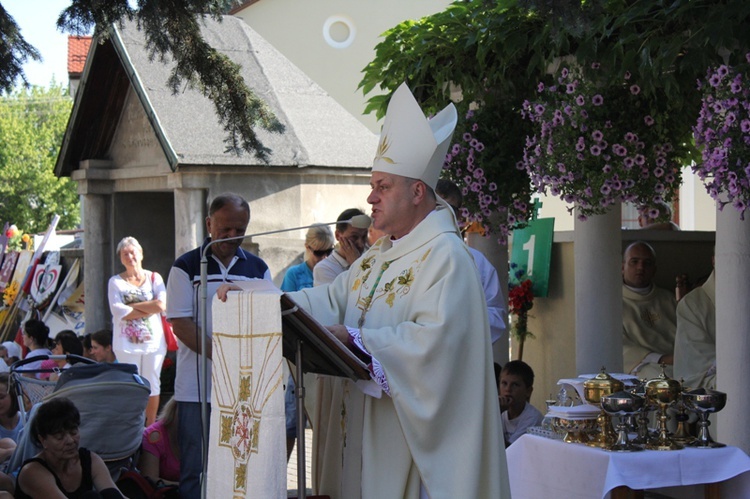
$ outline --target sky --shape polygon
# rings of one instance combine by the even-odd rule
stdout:
[[[21,31],[23,37],[40,52],[43,59],[42,63],[33,61],[25,63],[24,68],[29,84],[48,87],[53,76],[57,82],[67,86],[68,81],[67,68],[67,33],[63,33],[57,30],[56,21],[61,11],[71,4],[70,0],[0,0],[4,8],[15,20]]]

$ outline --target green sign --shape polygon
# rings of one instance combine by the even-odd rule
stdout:
[[[519,283],[519,277],[523,279],[528,278],[532,280],[534,297],[548,297],[551,254],[554,226],[554,218],[545,218],[531,221],[525,228],[513,230],[512,248],[510,257],[511,269],[509,279],[511,284]],[[524,275],[516,275],[522,271]]]

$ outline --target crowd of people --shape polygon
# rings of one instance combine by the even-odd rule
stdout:
[[[329,331],[366,363],[372,378],[366,390],[347,379],[319,375],[315,385],[315,412],[310,416],[313,430],[313,486],[316,493],[333,497],[401,497],[410,499],[448,497],[510,497],[504,449],[542,420],[542,415],[530,402],[534,384],[534,370],[521,360],[493,365],[491,345],[507,335],[507,311],[496,270],[481,253],[465,246],[458,222],[463,195],[453,182],[438,179],[457,118],[452,104],[429,120],[404,85],[391,98],[371,176],[371,223],[367,229],[350,222],[365,213],[357,207],[341,211],[333,233],[327,225],[312,226],[305,237],[302,262],[287,269],[280,288],[314,317],[325,318]],[[178,484],[180,498],[200,497],[205,458],[198,379],[199,356],[212,357],[211,307],[207,307],[204,332],[197,297],[203,252],[208,256],[208,296],[225,300],[237,282],[272,278],[265,261],[240,247],[250,221],[250,204],[238,194],[225,193],[211,199],[205,223],[208,236],[200,246],[176,258],[167,280],[143,267],[144,251],[135,237],[123,237],[115,251],[125,270],[109,279],[108,294],[113,326],[79,338],[73,331],[61,331],[51,341],[48,326],[34,318],[23,323],[23,349],[15,341],[0,345],[4,368],[23,358],[36,359],[23,365],[22,375],[51,383],[82,357],[101,363],[133,364],[150,387],[137,470],[151,481]],[[655,287],[656,255],[650,244],[640,241],[627,246],[623,256],[623,355],[626,371],[640,377],[653,376],[664,366],[691,387],[711,385],[715,371],[713,316],[713,273],[701,287],[684,296]],[[60,396],[40,404],[33,419],[24,421],[8,375],[0,372],[0,463],[11,457],[22,431],[42,450],[17,469],[0,475],[0,492],[22,497],[81,497],[90,492],[105,498],[122,496],[100,456],[80,446],[80,415],[74,403]],[[179,345],[173,398],[162,401],[160,375],[167,349],[163,317],[170,322]],[[287,459],[298,433],[293,376],[286,379]],[[206,382],[210,401],[211,373]],[[208,339],[202,353],[202,334]]]

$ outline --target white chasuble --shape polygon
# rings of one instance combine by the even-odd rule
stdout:
[[[332,283],[291,294],[292,298],[324,324],[341,323],[360,330],[364,345],[382,367],[391,393],[378,398],[366,395],[361,427],[350,422],[346,439],[360,439],[362,443],[362,468],[344,475],[345,488],[358,487],[363,499],[401,498],[419,499],[422,484],[431,499],[464,497],[479,498],[509,498],[510,494],[492,357],[487,311],[482,287],[472,256],[455,230],[452,215],[448,210],[435,210],[396,244],[384,237]]]
[[[259,498],[286,497],[285,425],[282,358],[282,331],[279,298],[279,291],[260,285],[260,290],[231,293],[224,304],[215,298],[213,305],[213,360],[208,472],[208,497],[223,498]]]

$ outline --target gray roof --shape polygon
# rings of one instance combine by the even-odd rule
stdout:
[[[234,17],[224,16],[222,23],[206,17],[201,32],[209,44],[241,66],[241,73],[249,87],[266,102],[287,129],[282,135],[256,130],[263,144],[271,150],[269,166],[309,166],[366,168],[371,166],[377,144],[377,137],[314,82],[243,21]],[[133,23],[126,23],[114,31],[110,42],[115,50],[107,50],[97,43],[90,53],[87,66],[94,65],[94,70],[85,70],[79,92],[86,94],[87,89],[108,85],[100,81],[86,81],[105,70],[95,68],[115,65],[109,59],[115,54],[148,115],[164,150],[173,168],[186,165],[211,165],[246,166],[263,164],[252,154],[245,153],[239,156],[226,152],[226,133],[219,122],[212,102],[197,90],[185,87],[174,96],[167,84],[172,65],[149,59],[144,36]],[[104,101],[97,107],[95,100],[104,100],[101,90],[93,90],[90,96],[78,96],[57,165],[58,174],[77,168],[78,161],[92,157],[75,157],[107,150],[113,134],[99,134],[97,148],[82,143],[93,140],[92,134],[76,130],[78,126],[84,126],[93,109],[104,110]],[[78,107],[89,110],[76,117]],[[115,102],[111,95],[107,102]],[[120,115],[108,117],[117,120]],[[121,111],[113,107],[112,113]]]

